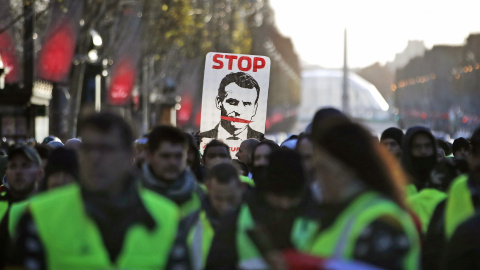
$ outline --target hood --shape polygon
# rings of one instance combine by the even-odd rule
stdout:
[[[411,146],[414,136],[418,134],[423,134],[427,135],[430,139],[434,147],[434,150],[432,155],[425,160],[432,164],[432,168],[436,165],[437,159],[437,146],[435,137],[432,134],[429,128],[424,127],[420,126],[415,126],[408,129],[404,137],[402,146],[403,150],[401,160],[402,165],[404,169],[412,178],[413,183],[420,189],[425,185],[429,178],[430,174],[425,174],[418,170],[418,165],[411,153]]]

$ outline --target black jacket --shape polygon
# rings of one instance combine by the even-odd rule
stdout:
[[[436,140],[429,129],[425,127],[415,126],[408,129],[404,137],[403,141],[401,162],[404,169],[412,178],[413,184],[420,190],[425,187],[430,178],[430,173],[433,169],[437,162],[437,151]],[[421,133],[428,136],[431,140],[434,150],[432,155],[424,161],[428,162],[429,171],[427,172],[422,171],[421,165],[412,155],[411,150],[413,138],[416,135]]]

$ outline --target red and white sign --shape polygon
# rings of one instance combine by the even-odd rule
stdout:
[[[221,140],[230,146],[230,154],[234,157],[242,141],[251,138],[259,139],[264,135],[266,117],[270,70],[270,59],[264,56],[233,54],[211,52],[207,54],[205,68],[202,101],[200,132],[202,139],[201,147],[202,153],[206,144],[213,139]]]

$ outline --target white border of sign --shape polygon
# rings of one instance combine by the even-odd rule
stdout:
[[[270,58],[263,56],[209,52],[206,57],[204,79],[203,88],[201,117],[200,132],[204,132],[215,128],[220,121],[220,110],[217,109],[215,101],[217,96],[220,83],[225,76],[230,73],[245,72],[254,78],[257,82],[260,88],[259,98],[257,103],[258,105],[255,116],[252,118],[253,122],[249,124],[251,128],[261,133],[265,133],[265,127],[268,95],[271,63]],[[224,140],[227,138],[216,138],[228,144],[231,148],[232,158],[238,150],[241,141]],[[201,148],[202,154],[204,146],[212,139],[203,138]]]

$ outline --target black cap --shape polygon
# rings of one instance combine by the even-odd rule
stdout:
[[[37,165],[41,165],[41,159],[39,155],[35,149],[25,145],[16,145],[18,146],[13,146],[10,150],[8,154],[9,158],[10,158],[19,153],[23,153],[28,159],[32,161]]]
[[[385,139],[392,139],[396,141],[399,145],[401,149],[402,147],[402,145],[404,134],[402,130],[398,128],[394,127],[391,127],[387,129],[383,131],[383,132],[381,135],[380,141],[382,141]]]

